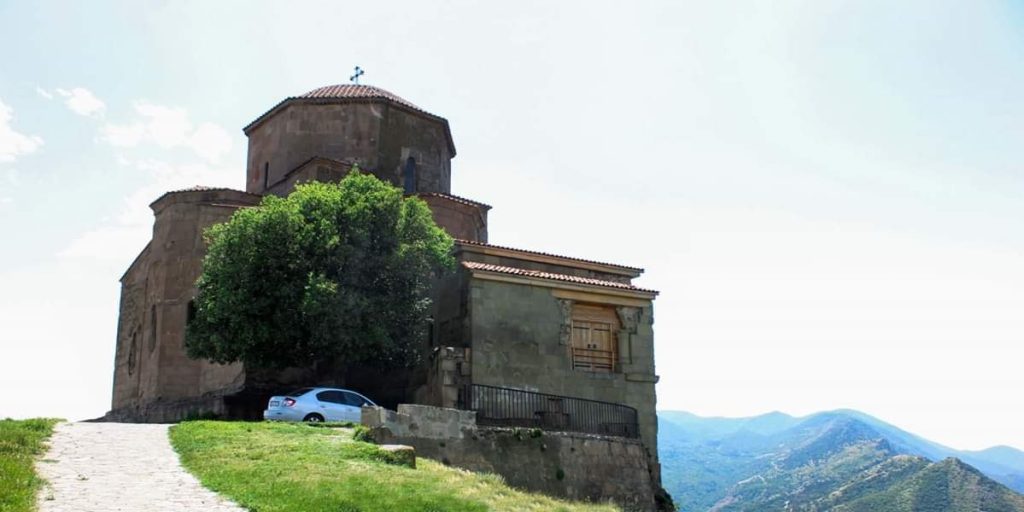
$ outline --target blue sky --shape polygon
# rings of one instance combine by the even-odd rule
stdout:
[[[356,64],[368,70],[363,82],[384,87],[449,120],[459,153],[453,164],[453,192],[491,204],[491,242],[646,267],[640,284],[663,291],[656,304],[659,407],[713,415],[749,415],[777,409],[795,414],[842,407],[857,408],[959,449],[1009,443],[1023,449],[1024,327],[1024,170],[1020,161],[1024,130],[1024,8],[1012,2],[905,1],[815,2],[518,2],[503,7],[480,3],[216,2],[0,2],[0,389],[33,392],[40,399],[5,401],[0,416],[58,415],[74,419],[101,415],[109,405],[119,276],[148,239],[152,219],[147,204],[168,189],[199,183],[243,187],[245,140],[240,128],[284,97],[347,79]]]

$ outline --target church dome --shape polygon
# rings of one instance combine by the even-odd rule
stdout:
[[[287,193],[298,179],[331,181],[339,169],[347,172],[353,162],[381,179],[403,187],[408,184],[417,192],[450,193],[451,160],[456,153],[448,121],[383,88],[355,83],[322,86],[284,99],[244,128],[249,144],[246,191],[254,193]]]
[[[388,100],[425,113],[423,109],[403,98],[391,92],[375,86],[349,83],[349,84],[330,85],[317,88],[299,96],[299,98],[334,99],[379,99]]]

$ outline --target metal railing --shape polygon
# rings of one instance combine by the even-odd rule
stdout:
[[[475,384],[463,386],[459,394],[459,408],[476,411],[477,425],[535,428],[550,430],[589,433],[634,438],[639,437],[637,409],[621,404]]]
[[[574,369],[578,370],[596,372],[610,373],[615,371],[615,356],[614,351],[589,348],[572,347],[572,354]]]

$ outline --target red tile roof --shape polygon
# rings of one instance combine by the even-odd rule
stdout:
[[[318,88],[296,97],[303,98],[323,98],[327,99],[350,98],[383,99],[392,101],[422,112],[426,112],[425,110],[405,99],[395,94],[388,91],[371,85],[355,84],[345,84],[329,85]]]
[[[458,239],[457,242],[461,244],[485,248],[489,247],[495,249],[513,251],[536,255],[563,259],[567,260],[618,268],[631,271],[638,273],[642,273],[645,269],[610,263],[558,255],[550,253],[535,251],[521,249],[495,245],[467,240]]]
[[[447,199],[455,202],[488,210],[493,208],[489,205],[465,198],[449,194],[433,192],[421,192],[414,194],[419,197],[437,197]]]
[[[174,190],[166,192],[169,193],[187,192],[204,191],[227,191],[236,192],[253,195],[259,195],[235,189],[224,187],[215,187],[200,185],[194,185],[194,186],[182,189]]]
[[[658,292],[654,290],[644,289],[628,284],[605,280],[590,278],[533,270],[469,261],[464,261],[461,265],[470,270],[477,270],[504,274],[538,278],[572,283],[621,289],[626,290],[657,294]]]

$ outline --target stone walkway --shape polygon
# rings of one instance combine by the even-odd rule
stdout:
[[[146,512],[213,511],[244,511],[240,507],[206,489],[181,466],[168,438],[168,425],[101,423],[62,423],[56,427],[48,452],[37,465],[38,473],[49,483],[41,489],[38,499],[40,512],[81,512],[104,511]]]

